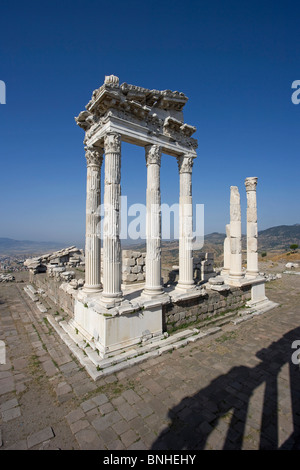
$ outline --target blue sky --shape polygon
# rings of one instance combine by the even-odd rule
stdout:
[[[193,201],[205,205],[205,233],[216,231],[223,232],[229,220],[229,187],[237,184],[241,194],[244,232],[246,215],[244,179],[249,176],[258,176],[257,198],[260,230],[277,225],[299,223],[299,146],[300,106],[292,103],[292,82],[300,78],[299,56],[300,44],[300,4],[296,1],[161,1],[95,1],[89,0],[17,1],[1,2],[0,19],[0,79],[6,82],[6,105],[0,105],[0,236],[19,239],[50,240],[72,243],[82,242],[85,230],[85,199],[86,167],[83,146],[84,131],[75,125],[74,119],[88,102],[94,89],[102,85],[105,75],[116,74],[121,81],[148,88],[180,90],[190,98],[184,109],[185,122],[197,126],[198,154],[193,171]],[[143,149],[124,144],[122,155],[122,193],[128,196],[128,203],[145,202],[146,170]],[[178,173],[176,159],[164,155],[161,170],[162,202],[172,204],[178,201]]]

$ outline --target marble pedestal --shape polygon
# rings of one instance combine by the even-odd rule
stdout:
[[[163,331],[162,316],[162,303],[159,301],[148,301],[141,305],[134,306],[126,301],[116,308],[105,309],[102,305],[100,296],[89,297],[78,298],[75,300],[74,317],[70,322],[71,326],[76,329],[86,338],[87,342],[92,342],[98,350],[101,357],[105,358],[113,354],[116,354],[125,349],[138,344],[146,339],[150,339],[162,335]]]

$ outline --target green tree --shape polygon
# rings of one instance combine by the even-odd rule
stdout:
[[[292,244],[290,245],[290,249],[291,249],[293,253],[298,249],[298,244]]]

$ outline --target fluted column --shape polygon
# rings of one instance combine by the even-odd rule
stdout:
[[[112,304],[119,303],[122,296],[121,285],[121,250],[119,234],[120,234],[120,204],[121,188],[120,184],[121,176],[121,136],[116,133],[107,133],[104,140],[105,162],[104,206],[103,243],[103,289],[102,296],[105,301]]]
[[[224,241],[224,265],[222,270],[221,275],[228,275],[230,271],[231,254],[230,239],[230,224],[227,224],[226,227],[226,237]]]
[[[101,291],[101,281],[100,277],[101,265],[101,250],[100,227],[101,181],[101,169],[103,158],[103,150],[100,148],[90,147],[86,147],[87,173],[86,215],[86,227],[85,250],[85,280],[84,291],[93,293]]]
[[[258,255],[257,238],[258,234],[257,223],[257,206],[256,195],[257,177],[250,177],[245,179],[245,183],[247,198],[247,269],[246,273],[247,277],[255,277],[259,274],[258,265]]]
[[[192,174],[193,158],[188,155],[183,155],[185,156],[177,157],[180,179],[179,213],[179,279],[176,287],[177,289],[186,291],[194,287],[193,270],[193,253],[192,249],[193,235],[193,220],[192,197]]]
[[[230,203],[230,266],[230,279],[233,281],[239,281],[243,278],[242,265],[242,247],[241,240],[242,236],[241,227],[241,215],[240,196],[239,191],[237,186],[231,186]]]
[[[146,275],[145,288],[143,292],[145,295],[154,296],[162,294],[163,290],[161,280],[161,203],[160,180],[161,148],[157,145],[149,145],[145,147],[145,153],[147,169],[146,211],[147,209],[146,220]]]

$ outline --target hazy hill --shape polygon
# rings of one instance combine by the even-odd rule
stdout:
[[[296,224],[291,226],[285,225],[277,226],[258,232],[259,250],[263,251],[272,250],[289,250],[289,246],[292,244],[298,244],[300,247],[300,224]]]
[[[259,252],[266,251],[282,251],[289,250],[290,244],[298,244],[300,247],[300,224],[293,225],[283,225],[269,228],[258,233],[258,246]],[[32,254],[36,253],[41,254],[48,252],[55,251],[66,247],[67,243],[51,242],[21,241],[8,238],[0,238],[0,255]],[[216,259],[223,255],[223,245],[225,234],[215,232],[204,236],[204,245],[201,251],[210,252],[214,252]],[[162,247],[163,257],[170,262],[177,262],[178,256],[178,240],[166,241],[162,240]],[[145,241],[138,243],[132,243],[122,242],[122,248],[145,251],[146,248]],[[243,249],[246,249],[246,236],[243,234]]]
[[[64,248],[66,245],[65,243],[53,242],[41,242],[25,240],[16,240],[8,238],[0,238],[0,255],[20,255],[29,253],[31,254],[38,253],[42,254],[43,253],[54,251]]]

